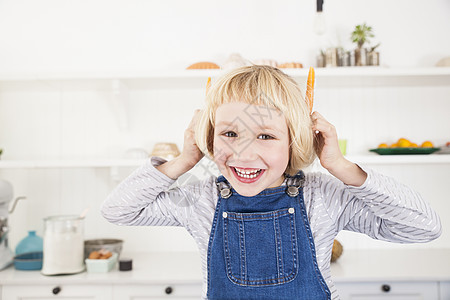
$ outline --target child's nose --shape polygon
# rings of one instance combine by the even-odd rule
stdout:
[[[234,158],[240,161],[251,161],[256,159],[257,157],[257,153],[256,153],[254,145],[251,144],[253,143],[247,143],[243,142],[235,148],[234,154]]]

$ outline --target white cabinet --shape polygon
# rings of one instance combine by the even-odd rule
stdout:
[[[131,284],[123,285],[119,284],[103,285],[73,285],[69,284],[57,285],[8,285],[0,286],[1,295],[0,300],[54,300],[56,299],[67,300],[147,300],[172,299],[197,300],[201,298],[202,290],[201,284],[181,284]]]
[[[2,286],[1,293],[3,300],[53,300],[57,299],[66,300],[112,300],[112,289],[111,285],[65,285],[8,285]]]
[[[171,299],[196,300],[201,299],[202,287],[200,284],[176,284],[174,285],[117,285],[113,286],[113,300],[148,300]]]
[[[450,281],[444,281],[446,282],[441,282],[439,283],[439,287],[440,299],[443,300],[449,300],[450,298]]]
[[[439,282],[413,282],[346,282],[336,283],[336,286],[341,297],[341,299],[350,300],[383,300],[387,299],[394,300],[430,300],[439,299],[443,300],[448,298],[439,297]]]

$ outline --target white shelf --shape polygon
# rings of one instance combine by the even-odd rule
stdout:
[[[358,163],[373,165],[381,165],[385,164],[390,165],[415,164],[446,164],[450,163],[450,155],[445,154],[423,155],[380,155],[374,154],[372,155],[361,155],[347,156],[347,160],[348,159],[353,162]]]
[[[0,169],[27,169],[50,168],[98,168],[121,167],[136,167],[142,165],[145,161],[145,159],[82,159],[76,160],[73,159],[69,160],[4,160],[0,160]]]
[[[80,89],[111,90],[120,81],[120,85],[130,89],[163,89],[167,90],[192,89],[204,89],[209,76],[214,80],[224,74],[228,70],[165,70],[163,71],[133,72],[94,72],[72,73],[26,73],[20,74],[0,73],[0,89],[6,89],[11,87],[15,89],[23,89],[25,84],[27,88],[32,87],[56,89]],[[364,67],[337,67],[333,68],[315,68],[317,89],[329,87],[346,87],[401,86],[446,86],[450,80],[450,67],[408,68]],[[302,85],[306,83],[308,68],[301,69],[282,69]]]
[[[50,168],[99,168],[122,167],[137,167],[141,165],[145,162],[145,159],[83,159],[75,160],[70,160],[0,160],[0,169],[27,169]],[[377,155],[361,155],[347,156],[348,160],[358,163],[372,165],[381,165],[385,164],[390,165],[415,164],[450,164],[450,155],[387,155],[383,156]]]
[[[228,70],[180,70],[166,71],[130,72],[94,72],[72,73],[40,73],[32,74],[28,73],[18,74],[0,73],[0,89],[8,89],[19,90],[31,88],[57,90],[86,90],[110,91],[119,85],[127,90],[159,90],[204,89],[209,76],[214,80],[224,74]],[[414,68],[359,67],[337,67],[333,68],[316,68],[316,89],[331,87],[354,87],[405,86],[447,86],[450,81],[450,67]],[[301,86],[306,83],[308,68],[301,69],[282,69],[286,73],[294,78]]]
[[[227,72],[227,70],[210,69],[210,70],[171,70],[140,72],[129,71],[109,72],[87,72],[69,73],[65,72],[53,73],[0,73],[0,81],[13,81],[68,80],[95,80],[122,79],[124,80],[135,79],[206,79],[209,77],[217,77]],[[410,77],[426,77],[431,76],[446,77],[450,76],[450,67],[405,68],[371,67],[335,67],[333,68],[315,68],[316,77]],[[308,67],[301,69],[281,69],[286,73],[294,77],[305,77],[308,73]]]

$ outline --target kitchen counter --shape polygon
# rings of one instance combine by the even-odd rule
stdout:
[[[0,285],[29,285],[52,284],[81,284],[85,285],[108,284],[120,285],[135,284],[201,284],[202,280],[201,267],[199,254],[188,252],[184,253],[174,252],[172,253],[137,253],[125,256],[133,259],[133,271],[120,272],[116,269],[108,273],[89,273],[85,272],[73,275],[55,276],[44,276],[38,271],[20,271],[10,267],[0,272]],[[382,250],[345,250],[337,262],[331,264],[333,277],[336,282],[400,281],[450,281],[450,249]]]

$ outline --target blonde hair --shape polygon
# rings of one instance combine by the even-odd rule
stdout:
[[[206,96],[206,106],[197,124],[196,133],[196,143],[201,151],[210,158],[214,158],[214,129],[216,109],[222,104],[232,102],[243,102],[256,105],[262,105],[279,110],[285,117],[289,131],[290,145],[289,153],[290,157],[285,173],[292,175],[311,164],[315,157],[310,115],[308,106],[297,83],[289,76],[278,69],[267,65],[253,65],[238,68],[231,71],[220,78],[212,85]]]

